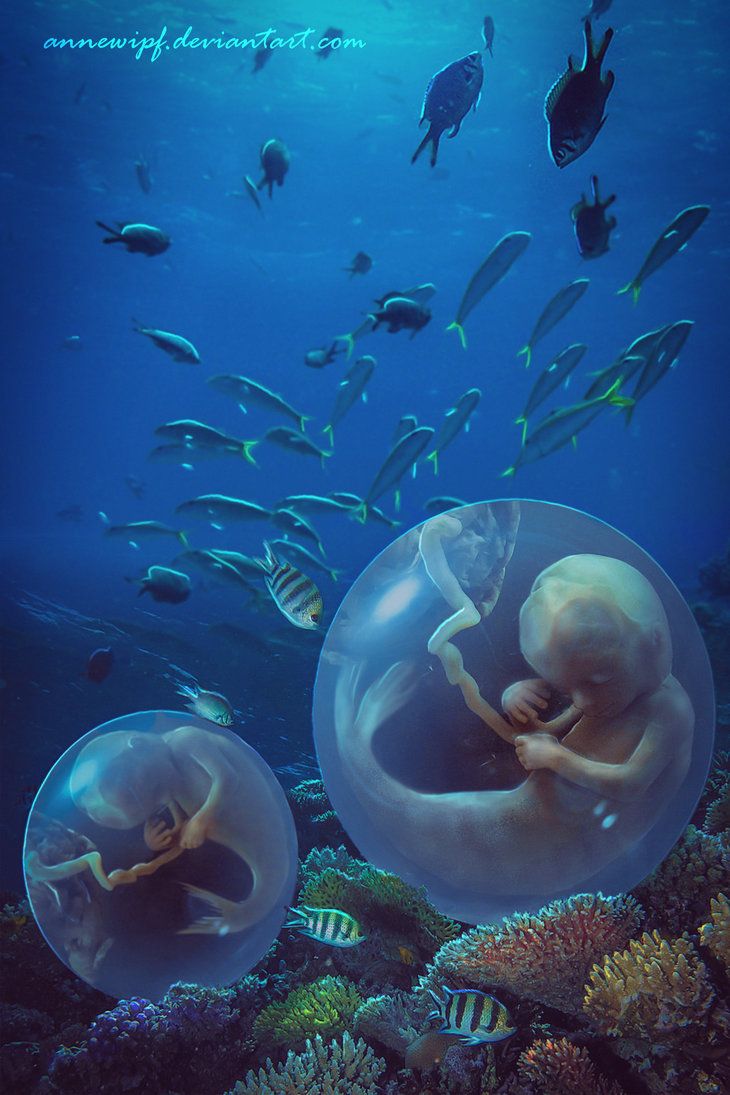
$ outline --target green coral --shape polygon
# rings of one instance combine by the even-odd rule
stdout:
[[[386,1067],[385,1061],[375,1056],[373,1050],[360,1038],[356,1043],[346,1031],[341,1044],[334,1040],[327,1046],[318,1034],[313,1041],[307,1039],[304,1051],[296,1056],[291,1050],[285,1061],[276,1066],[267,1058],[266,1067],[257,1072],[249,1071],[244,1080],[237,1082],[229,1095],[377,1095],[381,1088],[378,1082]]]
[[[723,964],[728,975],[730,975],[730,902],[725,894],[721,893],[710,902],[710,921],[702,925],[699,929],[700,942],[712,952],[717,960]]]
[[[479,926],[443,946],[418,984],[421,992],[431,989],[439,993],[443,984],[491,991],[494,986],[502,987],[523,998],[544,1003],[574,1015],[581,1015],[584,987],[591,967],[605,955],[627,944],[642,923],[643,910],[631,896],[605,897],[599,894],[578,896],[552,902],[534,915],[520,914],[508,919],[503,927]]]
[[[326,976],[314,982],[296,987],[281,1001],[275,1001],[262,1010],[254,1021],[252,1031],[257,1041],[269,1048],[282,1046],[295,1047],[302,1045],[309,1037],[319,1034],[327,1038],[343,1033],[351,1024],[355,1012],[362,1002],[362,997],[352,983],[345,978]]]
[[[314,824],[321,824],[336,819],[336,815],[327,796],[321,779],[307,779],[302,781],[289,791],[289,795],[296,807]]]
[[[392,954],[398,960],[396,953],[399,944],[416,949],[426,956],[432,955],[440,945],[459,934],[460,928],[456,923],[438,912],[425,896],[425,888],[414,888],[395,875],[349,856],[338,848],[337,866],[321,866],[309,856],[303,867],[304,882],[298,899],[299,904],[315,908],[339,908],[355,917],[368,935],[376,937],[381,954]]]
[[[672,851],[647,879],[632,891],[644,906],[655,924],[663,931],[671,935],[679,935],[690,925],[697,925],[706,914],[710,901],[727,882],[730,865],[730,834],[710,834],[690,825]]]

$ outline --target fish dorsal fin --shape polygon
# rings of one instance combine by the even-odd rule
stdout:
[[[568,85],[575,75],[572,66],[572,58],[569,58],[567,70],[554,84],[548,93],[545,102],[545,116],[548,121],[551,120],[557,103]]]

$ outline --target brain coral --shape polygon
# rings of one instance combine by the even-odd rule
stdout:
[[[439,991],[443,983],[487,989],[501,987],[525,998],[542,1002],[574,1015],[581,1014],[585,985],[591,967],[605,955],[625,946],[639,928],[644,913],[632,896],[605,897],[599,894],[577,896],[553,902],[534,915],[517,915],[507,921],[504,929],[491,926],[474,928],[441,948],[419,984],[421,992],[429,988]]]

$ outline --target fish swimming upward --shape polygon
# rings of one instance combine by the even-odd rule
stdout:
[[[428,132],[412,156],[411,163],[415,161],[428,144],[432,145],[430,163],[432,167],[436,165],[440,137],[449,128],[448,138],[456,137],[463,120],[472,107],[475,111],[480,98],[483,79],[483,67],[480,52],[474,52],[446,66],[433,76],[426,90],[419,126],[426,120],[430,123]]]
[[[574,59],[569,55],[567,70],[555,83],[548,93],[545,103],[545,116],[548,123],[548,144],[551,157],[556,166],[563,168],[583,154],[592,144],[605,121],[604,108],[615,81],[614,73],[610,71],[601,77],[601,65],[613,36],[613,30],[608,27],[598,48],[594,50],[590,19],[584,22],[585,44],[585,55],[582,68],[574,69]]]

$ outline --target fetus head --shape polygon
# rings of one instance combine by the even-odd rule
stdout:
[[[84,747],[75,762],[69,782],[72,797],[76,805],[98,824],[115,829],[130,829],[142,824],[157,809],[171,799],[174,780],[174,771],[165,742],[160,736],[124,731],[115,731],[96,738]]]

